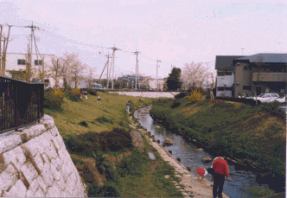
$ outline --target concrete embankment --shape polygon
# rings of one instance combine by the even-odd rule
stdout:
[[[142,133],[145,136],[149,143],[151,145],[156,149],[162,158],[166,161],[172,166],[174,167],[176,177],[178,177],[180,182],[178,184],[175,180],[174,182],[176,187],[179,191],[181,191],[184,197],[188,197],[192,196],[195,198],[208,198],[212,197],[212,188],[211,184],[208,180],[204,179],[204,181],[202,184],[198,177],[194,175],[189,171],[179,162],[162,146],[156,142],[153,142],[153,139],[149,137],[145,129],[138,129],[138,131]],[[132,123],[131,126],[132,128],[136,129],[136,128],[138,124],[136,123]],[[223,197],[225,198],[229,197],[225,194],[223,194]],[[132,117],[130,117],[131,122],[132,121]],[[191,168],[195,168],[197,167],[193,167]]]

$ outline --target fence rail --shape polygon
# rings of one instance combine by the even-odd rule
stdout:
[[[23,127],[33,124],[40,121],[44,114],[43,101],[44,103],[44,84],[27,83],[13,79],[0,76],[0,133],[12,130],[16,130]]]

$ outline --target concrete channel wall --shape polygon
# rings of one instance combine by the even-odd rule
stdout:
[[[20,132],[12,132],[0,135],[0,196],[5,197],[88,197],[85,193],[85,187],[77,170],[74,165],[56,126],[52,117],[47,115],[45,115],[41,123],[32,126]]]

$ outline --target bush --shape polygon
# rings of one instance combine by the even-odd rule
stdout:
[[[87,90],[88,94],[95,96],[97,96],[97,91],[91,88],[88,88]]]
[[[201,93],[196,91],[197,90],[194,90],[189,97],[188,97],[190,102],[193,103],[197,102],[201,100],[202,94]]]
[[[62,102],[63,102],[64,98],[64,93],[62,91],[58,90],[54,91],[53,90],[53,94],[57,97],[56,98]]]
[[[95,183],[93,183],[90,187],[89,185],[88,192],[88,197],[119,197],[120,195],[119,190],[115,182],[111,182],[107,181],[108,182],[105,182],[104,186],[99,186]]]
[[[264,103],[260,105],[261,109],[265,111],[270,112],[270,113],[280,117],[284,119],[286,115],[287,114],[283,111],[285,110],[283,110],[278,107],[283,105],[282,104],[278,102],[274,102],[270,103]]]
[[[78,123],[80,125],[86,127],[88,127],[88,123],[84,121],[82,121]]]
[[[113,124],[114,123],[112,119],[107,118],[104,116],[102,116],[94,120],[100,123],[108,123]]]
[[[72,101],[76,102],[81,101],[81,97],[80,99],[81,94],[79,89],[68,89],[64,92],[66,93],[64,94],[66,98]]]
[[[56,93],[52,91],[45,91],[44,94],[44,107],[47,108],[56,110],[57,109],[61,109],[61,106],[63,102],[63,98],[61,94],[57,92]]]
[[[174,96],[176,99],[184,98],[187,94],[183,92],[180,93]]]
[[[276,192],[271,189],[262,190],[264,189],[262,189],[258,186],[251,188],[247,188],[253,193],[254,197],[259,197],[271,195],[275,193]]]

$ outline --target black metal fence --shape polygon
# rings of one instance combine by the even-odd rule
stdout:
[[[0,133],[10,130],[16,130],[22,127],[33,124],[40,121],[44,114],[43,102],[44,100],[44,84],[28,83],[0,76]]]

